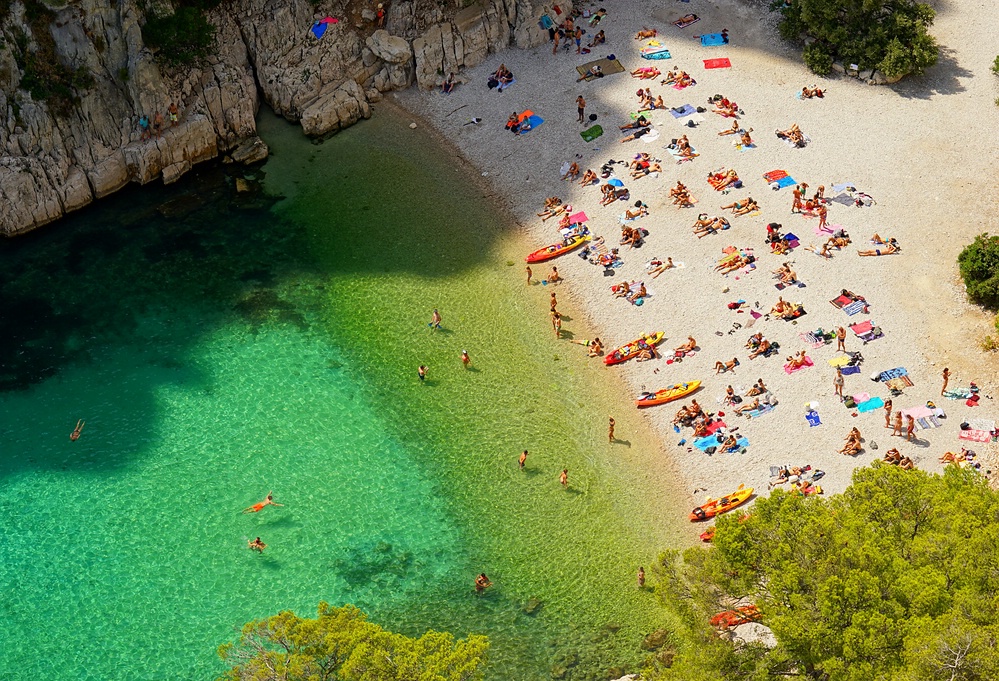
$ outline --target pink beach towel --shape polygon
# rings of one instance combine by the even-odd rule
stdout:
[[[720,429],[726,427],[726,424],[720,420],[716,420],[711,423],[707,426],[707,430],[709,434],[713,434]]]
[[[797,371],[813,366],[813,362],[810,357],[806,356],[804,365],[794,368],[793,369],[790,363],[784,365],[784,369],[787,374],[791,374]]]
[[[990,441],[991,437],[990,433],[987,431],[969,429],[960,431],[958,438],[962,440],[981,443],[986,443]]]
[[[873,328],[873,322],[868,320],[861,323],[856,324],[849,327],[856,335],[860,336],[869,333]]]
[[[576,213],[569,216],[569,220],[570,224],[577,224],[586,222],[589,219],[584,211],[580,211]]]

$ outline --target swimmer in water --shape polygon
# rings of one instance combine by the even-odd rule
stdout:
[[[429,325],[433,331],[441,328],[442,318],[437,308],[433,310],[431,321]]]
[[[567,488],[568,484],[567,479],[567,469],[563,469],[560,475],[559,480],[562,486]]]
[[[519,468],[524,470],[528,454],[528,450],[524,450],[519,458]]]
[[[464,366],[467,370],[470,364],[470,358],[466,350],[462,350],[461,357]]]
[[[248,547],[249,549],[257,551],[262,554],[264,549],[266,548],[266,544],[262,542],[261,537],[257,537],[253,540],[248,541]]]
[[[69,437],[72,442],[78,440],[81,435],[85,422],[84,420],[80,419],[77,423],[75,428],[72,432]]]
[[[284,506],[278,503],[273,500],[272,492],[268,492],[266,498],[262,501],[255,504],[254,505],[243,510],[243,514],[250,513],[256,513],[260,511],[265,507],[269,505],[278,506]]]
[[[492,585],[491,581],[488,578],[484,573],[480,573],[480,575],[476,578],[475,582],[475,586],[476,592],[480,593]]]

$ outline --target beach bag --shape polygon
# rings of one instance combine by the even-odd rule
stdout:
[[[497,87],[499,85],[499,81],[492,77],[488,79],[487,85],[489,89],[493,89]]]

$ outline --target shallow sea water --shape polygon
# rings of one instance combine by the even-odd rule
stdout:
[[[490,635],[489,678],[535,680],[564,667],[566,679],[607,679],[610,667],[629,668],[641,658],[640,638],[669,618],[652,594],[635,588],[634,571],[679,540],[677,490],[642,463],[662,454],[605,368],[586,364],[584,349],[555,340],[547,323],[547,291],[524,286],[521,259],[527,247],[437,144],[389,114],[377,116],[317,146],[281,119],[262,113],[259,129],[273,151],[264,168],[248,173],[255,192],[237,195],[223,167],[203,168],[174,187],[131,190],[22,239],[0,244],[0,335],[6,347],[0,371],[0,609],[6,632],[0,679],[211,679],[223,668],[213,653],[245,621],[287,609],[313,615],[317,601],[356,604],[386,628],[417,636],[428,628]],[[270,490],[283,505],[251,516],[239,513]],[[606,419],[611,412],[627,445],[607,446]],[[477,597],[471,581],[484,570],[496,586]],[[434,306],[444,314],[444,329],[433,333],[426,324]],[[78,417],[87,421],[79,442],[67,439]],[[257,535],[269,545],[262,556],[245,547]],[[526,472],[515,461],[524,447],[531,451]],[[556,480],[562,467],[570,469],[568,492]],[[474,368],[463,370],[460,350],[469,349]],[[425,384],[415,377],[420,362],[431,367]]]

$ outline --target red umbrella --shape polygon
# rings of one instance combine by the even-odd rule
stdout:
[[[336,18],[331,17],[327,16],[319,21],[319,23],[324,24],[335,24],[339,22],[340,21]]]

